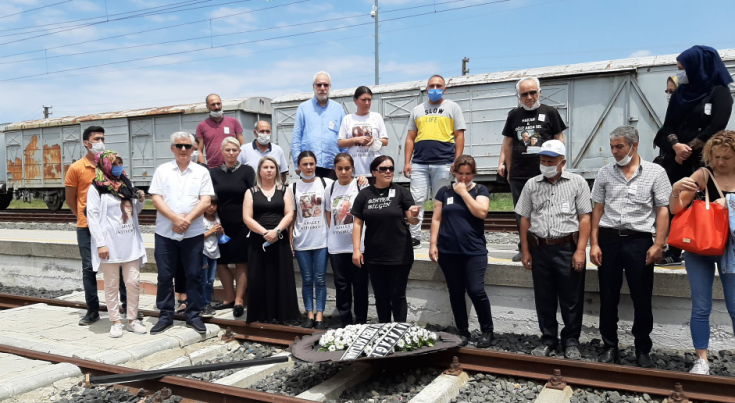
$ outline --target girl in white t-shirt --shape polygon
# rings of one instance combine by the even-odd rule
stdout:
[[[352,303],[354,297],[354,323],[359,324],[366,323],[368,310],[368,273],[365,267],[357,267],[352,263],[353,250],[352,235],[354,218],[350,212],[354,199],[362,188],[354,177],[354,160],[348,153],[339,153],[334,160],[335,170],[338,180],[328,187],[325,195],[326,203],[326,220],[329,226],[328,235],[328,247],[329,257],[334,275],[334,281],[336,293],[336,304],[343,327],[353,324]],[[365,247],[361,245],[361,252]]]
[[[95,157],[97,163],[96,176],[88,191],[86,214],[91,235],[92,265],[94,271],[102,270],[105,284],[105,296],[109,317],[113,324],[110,331],[110,337],[121,337],[123,333],[123,326],[118,308],[119,267],[121,267],[127,290],[127,314],[128,322],[125,329],[136,334],[147,334],[147,329],[137,318],[138,313],[140,268],[146,261],[146,254],[138,221],[138,215],[144,206],[145,194],[133,186],[123,169],[123,160],[115,151],[109,150],[98,153]]]
[[[347,148],[349,154],[353,159],[355,167],[354,174],[369,177],[371,176],[369,168],[371,162],[378,156],[382,155],[381,148],[388,145],[388,136],[382,116],[378,113],[371,112],[372,92],[367,86],[361,86],[356,89],[353,99],[358,109],[355,113],[345,116],[342,121],[338,137],[338,147]]]

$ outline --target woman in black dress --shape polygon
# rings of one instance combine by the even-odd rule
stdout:
[[[247,322],[287,321],[300,318],[298,306],[292,253],[287,233],[284,240],[284,233],[293,219],[294,214],[293,201],[286,187],[281,182],[279,167],[275,159],[266,155],[259,162],[256,177],[257,186],[250,189],[245,195],[242,212],[244,222],[251,231],[250,238],[248,277],[250,282],[250,290],[248,302]]]
[[[246,303],[248,248],[248,229],[243,220],[242,214],[244,197],[246,192],[255,185],[255,172],[250,166],[242,164],[237,160],[240,153],[240,144],[233,136],[223,139],[222,146],[222,152],[225,162],[219,167],[210,169],[210,174],[215,193],[219,200],[218,213],[225,235],[231,238],[228,243],[220,244],[220,257],[218,261],[217,274],[221,281],[225,295],[224,301],[212,307],[204,307],[201,316],[206,317],[214,316],[214,310],[233,308],[233,316],[242,317]],[[236,290],[233,286],[233,276],[227,264],[235,264],[235,274]]]

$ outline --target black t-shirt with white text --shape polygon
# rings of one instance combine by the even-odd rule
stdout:
[[[405,211],[415,204],[410,192],[405,187],[391,183],[390,188],[380,189],[373,185],[361,190],[354,200],[351,212],[353,216],[363,220],[365,224],[364,251],[364,260],[366,264],[385,265],[409,265],[413,263],[414,258],[409,229],[405,219]]]
[[[502,134],[513,139],[512,164],[510,171],[512,179],[528,179],[540,174],[539,166],[540,162],[538,153],[542,144],[546,141],[554,139],[553,137],[567,128],[557,110],[553,107],[543,104],[533,111],[528,111],[520,107],[510,111]]]

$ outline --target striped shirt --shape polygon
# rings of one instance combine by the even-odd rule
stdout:
[[[642,232],[655,233],[656,212],[654,207],[666,207],[672,190],[666,171],[659,165],[640,159],[640,165],[629,181],[625,176],[621,168],[615,163],[608,164],[600,169],[595,180],[592,193],[592,201],[604,204],[604,212],[599,223],[600,227],[632,230]]]
[[[547,180],[541,175],[537,175],[527,182],[515,207],[515,213],[530,219],[530,226],[529,231],[540,238],[561,238],[579,230],[579,215],[591,213],[590,191],[586,180],[579,175],[563,170],[561,176],[554,184]]]

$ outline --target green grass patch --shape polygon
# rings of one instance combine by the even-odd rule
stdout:
[[[489,211],[505,211],[509,212],[514,211],[511,193],[490,193],[490,202]],[[424,205],[424,211],[433,211],[433,200],[427,200]]]

